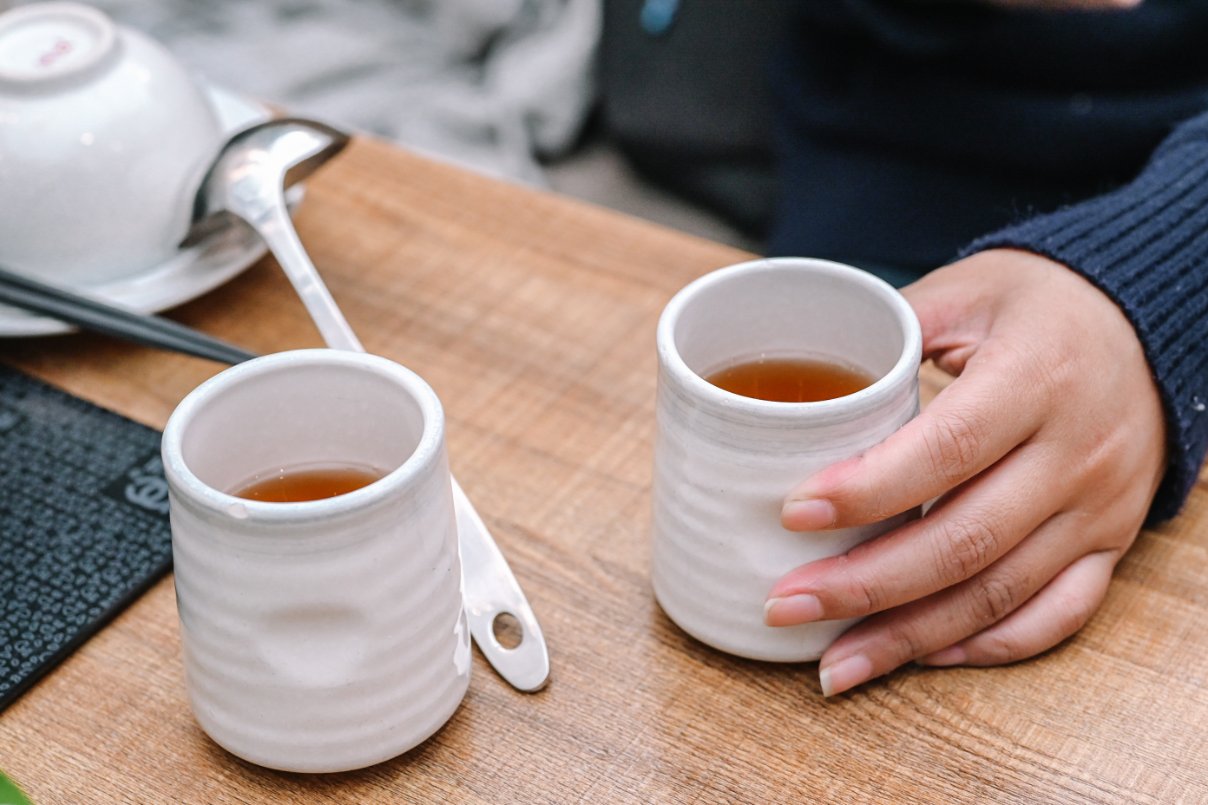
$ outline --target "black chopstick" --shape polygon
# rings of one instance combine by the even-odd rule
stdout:
[[[126,310],[0,268],[0,302],[44,315],[87,329],[145,345],[176,351],[195,356],[230,364],[238,363],[255,358],[255,354],[163,317]]]

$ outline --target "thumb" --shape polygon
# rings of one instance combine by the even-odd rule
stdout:
[[[923,359],[933,359],[945,372],[959,376],[966,363],[986,337],[991,325],[995,305],[985,297],[985,284],[959,270],[960,263],[933,271],[918,281],[902,289],[902,293],[916,313],[921,326]]]

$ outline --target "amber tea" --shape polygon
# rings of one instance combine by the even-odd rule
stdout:
[[[364,487],[382,478],[386,473],[374,467],[351,464],[332,464],[280,468],[261,473],[231,492],[235,496],[251,500],[273,502],[301,502],[325,499],[348,493]]]
[[[855,393],[871,385],[876,380],[863,371],[831,361],[799,358],[763,358],[736,364],[708,375],[705,379],[719,388],[751,398],[779,402],[815,402],[833,399]]]

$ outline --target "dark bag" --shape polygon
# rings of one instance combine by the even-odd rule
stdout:
[[[606,0],[599,62],[605,130],[636,168],[651,180],[721,214],[746,234],[758,237],[765,235],[775,202],[775,181],[772,156],[772,116],[768,77],[768,61],[780,44],[795,1],[778,0]]]

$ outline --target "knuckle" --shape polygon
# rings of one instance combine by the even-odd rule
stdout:
[[[935,418],[931,428],[924,429],[923,438],[928,465],[934,474],[951,486],[965,479],[973,467],[977,466],[986,438],[988,428],[984,419],[970,410],[956,412],[948,412]]]
[[[859,573],[853,573],[846,559],[842,564],[845,581],[844,588],[846,593],[842,608],[853,616],[870,614],[879,611],[884,608],[885,598],[884,592],[877,582]]]
[[[997,529],[981,517],[945,525],[936,549],[935,563],[938,577],[949,584],[969,578],[985,567],[1000,554],[1002,541]]]
[[[1065,389],[1075,382],[1079,365],[1084,359],[1065,337],[1056,337],[1049,340],[1037,340],[1026,342],[1001,339],[994,342],[994,360],[1002,369],[1025,384],[1029,395],[1049,395]]]
[[[978,577],[974,588],[973,606],[975,619],[983,625],[997,623],[1017,608],[1020,603],[1019,587],[1010,579],[995,574],[984,574]]]
[[[923,656],[934,649],[916,629],[907,624],[901,624],[888,629],[882,639],[883,650],[894,667],[910,660]]]
[[[1051,400],[1053,395],[1067,393],[1071,386],[1076,383],[1079,365],[1083,359],[1079,354],[1066,348],[1059,344],[1045,342],[1031,345],[1017,355],[1013,367],[1016,375],[1027,382],[1030,393],[1042,395],[1046,401]]]

